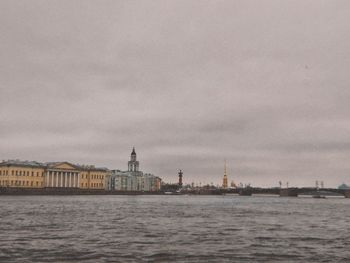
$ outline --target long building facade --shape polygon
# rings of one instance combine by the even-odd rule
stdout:
[[[130,159],[128,162],[128,171],[110,170],[106,168],[99,168],[92,165],[80,165],[67,162],[49,162],[43,163],[32,161],[9,160],[0,162],[0,187],[19,188],[61,188],[84,189],[94,189],[118,191],[159,191],[161,187],[161,179],[149,173],[144,173],[139,170],[139,161],[137,161],[135,149],[133,148]]]
[[[70,188],[93,189],[106,189],[108,178],[110,171],[105,168],[99,168],[89,165],[77,165],[66,162],[54,162],[42,163],[31,161],[8,160],[0,163],[0,187],[38,188]]]

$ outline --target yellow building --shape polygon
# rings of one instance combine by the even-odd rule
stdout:
[[[78,166],[72,164],[67,162],[49,162],[51,163],[46,163],[46,175],[45,186],[50,188],[54,187],[59,188],[79,188],[80,171]]]
[[[83,189],[106,189],[106,184],[109,173],[108,169],[104,168],[97,168],[93,166],[84,165],[79,167],[79,168],[81,172],[80,181],[80,185],[79,187]]]
[[[93,166],[86,166],[76,165],[66,162],[55,162],[43,163],[14,160],[10,160],[8,161],[3,161],[0,165],[0,187],[10,187],[33,188],[71,188],[94,189],[105,189],[106,185],[107,176],[109,172],[107,168],[97,168]]]
[[[11,160],[0,163],[0,187],[9,187],[32,188],[41,188],[45,187],[45,166],[37,162],[22,161],[16,160]]]

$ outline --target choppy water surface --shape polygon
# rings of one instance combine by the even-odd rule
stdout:
[[[214,196],[0,196],[0,262],[175,262],[350,262],[350,199],[323,199],[301,198]]]

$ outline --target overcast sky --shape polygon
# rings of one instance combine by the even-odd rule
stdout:
[[[350,183],[350,2],[346,0],[240,1],[164,1],[82,1],[11,1],[1,0],[0,5],[0,158],[45,161],[65,161],[126,170],[132,147],[136,148],[141,170],[153,173],[167,181],[176,182],[178,169],[183,169],[185,182],[222,183],[224,160],[228,163],[229,181],[249,183],[255,186],[277,186],[279,180],[292,186],[313,186],[316,180],[324,181],[325,186],[338,186],[341,182]]]

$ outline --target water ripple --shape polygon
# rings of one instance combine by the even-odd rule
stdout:
[[[350,258],[350,239],[346,230],[350,228],[350,200],[346,199],[319,200],[296,198],[289,198],[222,196],[29,196],[0,196],[0,262],[168,262],[172,261],[183,262],[347,262]]]

